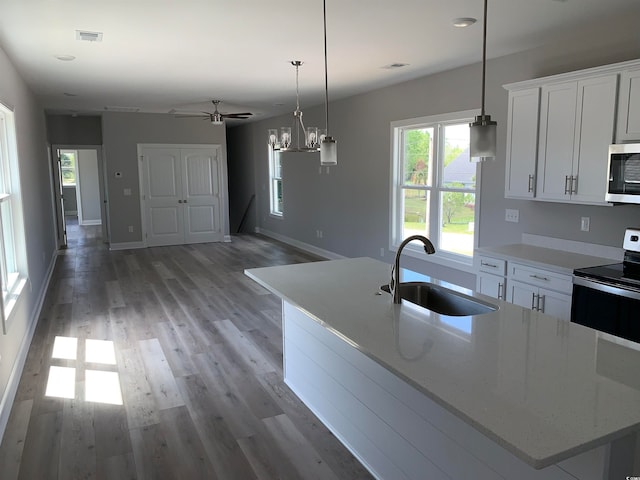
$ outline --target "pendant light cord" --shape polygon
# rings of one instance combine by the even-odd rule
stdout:
[[[487,17],[487,10],[488,0],[484,0],[484,8],[483,31],[483,40],[482,79],[482,95],[481,112],[481,116],[484,117],[485,115],[485,88],[486,66],[486,51]]]
[[[324,49],[325,83],[325,115],[326,131],[326,135],[329,135],[329,109],[328,90],[327,55],[327,38],[326,15],[326,0],[323,0],[323,16],[324,38]]]

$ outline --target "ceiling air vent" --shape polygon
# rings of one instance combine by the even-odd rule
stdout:
[[[76,30],[76,39],[82,41],[101,42],[103,37],[103,32],[95,32]]]

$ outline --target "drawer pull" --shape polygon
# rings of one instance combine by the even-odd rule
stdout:
[[[571,193],[571,187],[570,178],[573,178],[568,175],[565,176],[564,194],[567,195]]]
[[[541,276],[534,274],[530,274],[530,277],[535,279],[540,280],[549,281],[549,278],[542,276]]]
[[[498,265],[489,263],[487,262],[481,261],[481,265],[483,266],[487,266],[493,268],[498,268]]]
[[[534,175],[530,174],[529,173],[528,180],[528,192],[533,192],[534,182]]]
[[[535,303],[537,295],[534,293],[532,293],[532,299],[531,306],[531,310],[536,310],[536,308]]]
[[[502,293],[503,287],[504,287],[503,283],[499,282],[498,285],[498,291],[497,298],[500,299],[506,300],[506,298],[503,298]]]

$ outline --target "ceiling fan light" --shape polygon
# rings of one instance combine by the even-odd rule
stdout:
[[[320,159],[321,165],[337,165],[337,142],[329,135],[325,136],[320,145]]]
[[[497,142],[496,138],[497,122],[491,120],[490,115],[479,115],[470,125],[470,159],[475,162],[493,159],[496,157],[496,148]]]
[[[221,114],[217,112],[215,112],[215,113],[211,115],[211,123],[214,125],[221,125],[225,122],[223,122],[223,118]]]

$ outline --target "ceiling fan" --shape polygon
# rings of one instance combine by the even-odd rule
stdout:
[[[214,107],[214,113],[204,111],[200,114],[194,115],[176,115],[177,117],[184,118],[201,118],[204,120],[209,120],[212,124],[217,125],[222,125],[225,118],[232,119],[247,119],[253,114],[249,112],[231,113],[222,113],[218,111],[218,106],[221,102],[221,100],[212,100]]]

